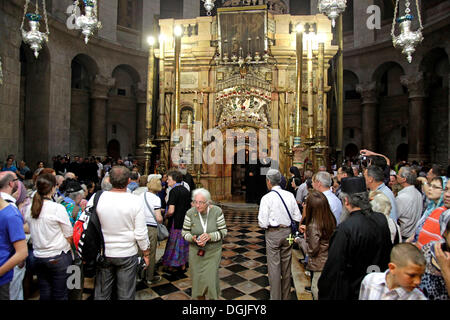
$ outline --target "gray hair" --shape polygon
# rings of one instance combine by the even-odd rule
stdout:
[[[62,175],[57,175],[55,176],[57,184],[57,185],[61,185],[65,179]]]
[[[383,182],[384,180],[384,173],[382,168],[378,166],[374,165],[372,165],[367,168],[367,175],[371,177],[377,182]]]
[[[209,191],[207,189],[203,188],[197,188],[199,189],[195,189],[192,193],[192,199],[194,202],[195,197],[200,194],[201,195],[206,199],[207,203],[210,203],[211,201],[211,195]]]
[[[67,196],[71,199],[75,201],[79,195],[83,196],[84,197],[85,192],[82,188],[81,190],[74,192],[68,194]]]
[[[267,181],[268,179],[272,186],[277,186],[280,184],[281,180],[281,174],[278,170],[274,169],[269,169],[266,176],[266,179]]]
[[[356,207],[361,209],[364,213],[371,213],[372,209],[371,205],[369,201],[369,194],[366,190],[366,192],[361,192],[357,193],[349,194],[342,192],[340,193],[339,197],[344,204],[345,199],[347,199],[352,207]]]
[[[310,170],[306,170],[304,173],[304,177],[305,179],[309,179],[312,178],[313,174],[314,173]]]
[[[102,181],[101,184],[101,189],[105,191],[108,191],[112,189],[112,183],[111,185],[109,176],[105,176]]]
[[[315,180],[321,183],[323,187],[328,188],[330,188],[332,183],[332,179],[330,174],[329,173],[324,171],[321,171],[315,174]]]
[[[415,185],[417,177],[417,176],[414,169],[410,167],[406,167],[406,166],[400,168],[399,173],[400,176],[406,179],[406,183],[407,183],[410,185]]]

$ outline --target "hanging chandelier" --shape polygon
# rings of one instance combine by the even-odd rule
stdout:
[[[24,7],[24,13],[20,29],[21,29],[23,41],[27,44],[29,44],[31,48],[34,52],[35,57],[38,58],[39,52],[42,48],[43,43],[48,41],[48,34],[49,36],[48,22],[46,8],[46,4],[45,0],[43,0],[43,12],[46,31],[41,33],[39,30],[40,25],[39,21],[43,18],[39,13],[39,5],[38,0],[36,0],[36,6],[35,13],[27,13],[30,0],[26,0]],[[25,17],[29,20],[29,24],[30,30],[26,31],[24,28]]]
[[[84,35],[85,39],[85,43],[87,44],[90,36],[92,36],[95,30],[101,28],[101,23],[98,19],[98,8],[96,0],[83,0],[84,4],[85,14],[83,15],[77,15],[75,21],[77,28],[82,30],[82,34]],[[76,15],[76,11],[80,4],[79,0],[75,0],[73,8],[73,14]]]
[[[412,61],[412,54],[416,51],[415,47],[422,42],[423,38],[422,31],[423,27],[422,22],[418,0],[416,0],[416,4],[417,12],[419,23],[419,27],[417,31],[411,31],[411,24],[415,16],[411,15],[410,2],[409,0],[405,0],[405,15],[400,17],[396,20],[397,14],[397,10],[399,7],[399,0],[396,0],[394,15],[391,33],[394,48],[402,47],[402,53],[406,55],[409,63],[413,62]],[[395,23],[398,22],[401,33],[397,36],[395,36]]]
[[[211,11],[212,11],[215,5],[215,0],[202,0],[200,1],[204,2],[204,6],[207,12],[208,17],[209,16],[211,15]]]
[[[345,11],[346,7],[346,0],[319,0],[318,5],[319,12],[324,14],[328,16],[328,18],[332,20],[332,25],[334,29],[335,26],[335,21],[339,16],[339,15]]]

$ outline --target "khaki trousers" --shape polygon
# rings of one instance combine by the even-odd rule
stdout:
[[[311,289],[312,295],[314,300],[318,300],[318,282],[322,272],[320,271],[311,271],[312,275],[311,284]]]
[[[157,239],[157,229],[158,228],[154,227],[147,226],[149,240],[150,242],[149,264],[149,265],[146,271],[146,280],[148,281],[152,281],[154,276],[156,259]]]
[[[291,247],[287,239],[291,232],[290,228],[270,228],[265,231],[268,274],[270,289],[270,300],[287,300],[289,299],[291,284],[291,260],[292,256]]]

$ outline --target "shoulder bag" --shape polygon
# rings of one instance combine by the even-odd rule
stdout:
[[[168,238],[169,237],[169,233],[165,225],[158,223],[156,219],[156,216],[148,202],[146,196],[146,192],[144,195],[145,202],[147,206],[155,220],[155,221],[157,224],[157,235],[158,241],[162,241]]]

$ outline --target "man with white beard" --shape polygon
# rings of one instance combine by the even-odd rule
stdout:
[[[189,191],[190,191],[192,195],[192,191],[195,189],[196,189],[195,183],[191,174],[187,171],[186,162],[183,160],[181,160],[178,166],[178,171],[180,171],[182,173],[183,177],[183,182],[186,182],[189,186]]]

